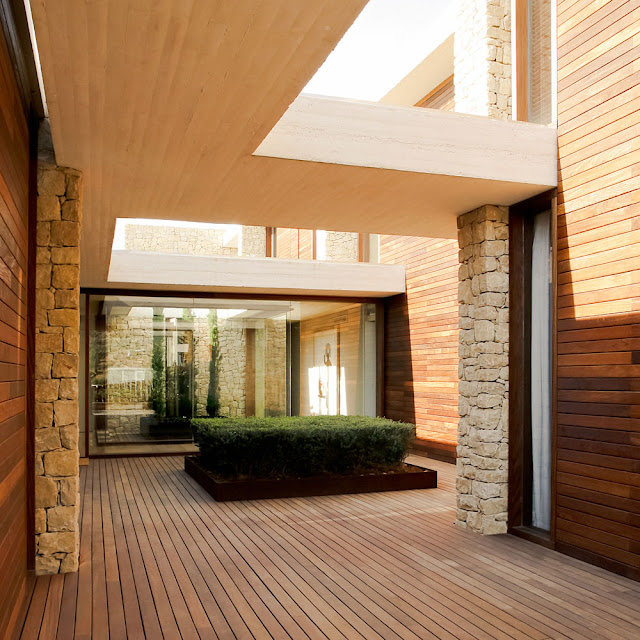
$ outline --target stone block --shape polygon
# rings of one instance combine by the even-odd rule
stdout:
[[[56,333],[36,333],[35,340],[36,353],[54,353],[62,351],[63,343],[63,338],[62,334]]]
[[[508,507],[508,502],[506,498],[490,498],[492,499],[480,500],[480,508],[481,512],[485,515],[494,515],[506,512]]]
[[[507,273],[495,271],[486,273],[479,276],[479,285],[482,292],[492,292],[505,293],[509,291],[509,278]]]
[[[478,512],[471,511],[467,511],[467,526],[474,531],[479,532],[481,531],[482,523],[482,514]]]
[[[64,220],[51,221],[51,245],[60,247],[77,246],[79,245],[80,235],[80,225],[76,222]]]
[[[36,476],[43,476],[44,474],[43,455],[37,452],[34,456],[34,467]]]
[[[508,357],[505,353],[500,354],[490,353],[483,353],[478,356],[478,362],[479,366],[489,368],[499,368],[503,367],[508,366]]]
[[[506,521],[498,521],[495,516],[482,516],[481,532],[485,535],[490,535],[507,534],[507,525]]]
[[[68,200],[63,203],[61,214],[62,214],[62,220],[78,222],[81,216],[80,204],[79,200]]]
[[[70,506],[79,504],[79,483],[77,475],[76,477],[71,477],[60,479],[60,501],[62,505]]]
[[[481,249],[481,255],[486,256],[490,256],[497,257],[507,254],[507,249],[506,244],[504,240],[487,240],[480,245]],[[56,223],[52,223],[52,225]]]
[[[44,460],[45,472],[48,476],[57,477],[73,476],[78,474],[78,451],[55,451],[44,454]]]
[[[77,424],[78,420],[78,402],[74,400],[58,400],[54,402],[54,421],[56,426],[59,427],[71,424]],[[52,476],[57,474],[48,474]],[[63,476],[68,474],[59,474]]]
[[[79,359],[78,355],[65,353],[56,353],[53,357],[53,364],[51,374],[53,378],[76,378],[78,374],[78,369]]]
[[[36,229],[36,246],[42,246],[47,247],[50,242],[50,222],[37,222]]]
[[[45,452],[60,449],[61,446],[60,433],[59,429],[55,427],[39,428],[35,432],[35,452]]]
[[[59,200],[57,196],[47,195],[49,196],[38,196],[37,201],[37,221],[41,222],[60,221],[61,217],[61,209]]]
[[[76,551],[76,544],[77,533],[73,531],[66,531],[62,532],[50,532],[41,534],[38,539],[38,553],[44,556],[49,556],[59,552],[66,553],[72,553]]]
[[[54,309],[48,311],[48,315],[49,325],[52,326],[79,328],[79,311],[76,309]]]
[[[81,188],[82,182],[81,173],[66,169],[66,197],[69,199],[79,199],[81,194]]]
[[[47,528],[46,512],[44,508],[35,509],[35,533],[38,534],[46,532]]]
[[[36,575],[50,575],[59,573],[60,567],[60,560],[52,556],[45,556],[37,555],[35,562],[35,571]]]
[[[60,427],[60,438],[61,444],[64,448],[71,449],[77,449],[78,445],[79,430],[77,424],[71,424]]]
[[[51,261],[55,264],[63,264],[78,265],[80,261],[80,252],[79,247],[75,246],[69,247],[68,245],[63,247],[51,247]]]
[[[64,172],[60,171],[56,167],[46,168],[42,165],[38,166],[37,188],[37,192],[39,199],[45,196],[61,196],[65,195],[66,187],[66,181]]]
[[[51,259],[51,253],[48,247],[38,246],[36,249],[36,264],[46,264],[50,263]]]
[[[491,341],[494,339],[495,327],[494,323],[490,321],[486,320],[476,320],[474,323],[474,335],[475,341],[482,342],[487,341]]]
[[[51,532],[70,531],[76,530],[78,522],[77,506],[57,506],[47,510],[47,530]]]
[[[50,379],[52,376],[52,368],[53,354],[47,353],[40,353],[35,360],[35,379]]]
[[[75,265],[53,265],[53,273],[51,282],[53,287],[57,289],[77,289],[79,286],[79,267]]]
[[[35,281],[37,289],[47,289],[51,286],[52,268],[50,264],[37,264],[35,272]]]
[[[491,498],[497,498],[501,496],[501,485],[494,483],[488,483],[475,480],[474,479],[472,489],[472,494],[483,500]]]
[[[79,292],[75,289],[62,289],[55,292],[55,308],[62,309],[78,309],[79,305]]]
[[[37,429],[49,427],[53,425],[53,402],[36,402],[34,414],[35,422],[35,428]]]
[[[457,498],[457,502],[458,508],[463,510],[474,511],[479,508],[479,499],[472,495],[460,494]]]
[[[62,560],[60,566],[60,573],[72,573],[78,571],[78,555],[75,553],[68,553]]]
[[[483,394],[477,395],[477,406],[481,408],[492,408],[497,407],[501,405],[503,399],[501,395]]]
[[[80,342],[79,331],[74,328],[66,327],[64,330],[64,352],[69,353],[73,353],[78,354],[79,350]]]
[[[48,380],[44,379],[35,381],[35,403],[46,403],[55,401],[58,397],[59,381],[55,379]]]
[[[61,399],[78,400],[78,382],[77,378],[71,378],[67,379],[60,379],[59,398]]]
[[[58,494],[58,485],[56,481],[42,476],[36,476],[34,488],[35,498],[35,508],[46,508],[55,506],[57,504]]]

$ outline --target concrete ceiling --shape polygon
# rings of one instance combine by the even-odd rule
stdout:
[[[484,202],[500,203],[492,181],[468,179],[466,190],[460,191],[459,178],[366,167],[346,166],[252,155],[366,4],[366,0],[64,0],[31,0],[57,163],[84,171],[84,208],[81,285],[106,286],[116,217],[151,218],[431,236],[455,237],[455,214]]]

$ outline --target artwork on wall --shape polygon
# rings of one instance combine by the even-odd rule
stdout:
[[[309,395],[311,403],[311,415],[335,415],[339,413],[340,400],[339,396],[340,386],[340,375],[338,345],[338,328],[317,332],[314,336],[314,367],[309,373]]]

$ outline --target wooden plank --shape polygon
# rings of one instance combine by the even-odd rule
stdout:
[[[0,500],[1,510],[0,522],[0,630],[15,635],[15,626],[21,622],[26,598],[30,597],[32,580],[27,579],[29,548],[28,504],[29,466],[26,461],[27,424],[26,405],[26,327],[27,295],[26,288],[28,219],[29,215],[29,130],[3,27],[10,28],[3,18],[0,33],[0,320]],[[43,587],[37,587],[33,611],[43,598]],[[35,616],[27,620],[27,629],[34,629]],[[47,614],[47,624],[51,625],[54,605]]]
[[[429,460],[428,464],[439,469],[439,488],[435,490],[215,504],[183,471],[180,458],[91,460],[83,491],[83,526],[99,524],[103,541],[90,551],[102,557],[107,593],[110,579],[122,588],[127,637],[162,638],[160,627],[139,624],[137,633],[128,625],[127,602],[143,593],[145,583],[154,618],[156,614],[150,584],[163,579],[161,556],[166,555],[179,592],[169,588],[168,608],[187,606],[201,638],[214,631],[219,638],[311,638],[387,638],[490,639],[547,640],[551,638],[580,638],[586,640],[635,640],[640,633],[637,611],[640,584],[510,536],[476,536],[452,526],[455,510],[455,466]],[[566,477],[559,478],[565,489],[558,502],[562,544],[575,543],[625,560],[637,538],[636,520],[627,520],[626,510],[588,499],[601,493],[566,484]],[[41,621],[61,602],[49,577],[39,578],[28,620],[27,637],[46,637]],[[566,526],[584,526],[592,518],[591,528],[580,537],[565,530]],[[107,610],[121,621],[120,604]],[[140,545],[149,545],[151,555],[142,557]],[[101,507],[101,519],[92,517],[93,508]],[[78,598],[77,605],[91,608],[91,602]],[[107,557],[115,552],[118,571]],[[200,606],[206,613],[206,620],[195,615]],[[58,636],[64,619],[60,608]],[[98,540],[89,527],[88,539]]]
[[[384,381],[385,387],[385,416],[416,424],[418,437],[425,441],[445,439],[455,444],[457,437],[457,389],[458,305],[457,301],[458,271],[457,241],[451,240],[382,235],[380,239],[380,263],[405,265],[407,281],[407,295],[389,298],[385,303],[384,329],[385,333]],[[426,384],[436,379],[444,383],[437,388]],[[449,355],[445,360],[439,356],[445,353]]]

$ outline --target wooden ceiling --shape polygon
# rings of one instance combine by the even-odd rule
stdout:
[[[450,206],[456,187],[455,178],[396,171],[251,156],[364,7],[367,0],[66,0],[62,2],[31,0],[57,162],[83,171],[85,182],[81,285],[105,286],[116,217],[152,218],[452,237],[455,233],[455,214]],[[496,185],[479,179],[469,184],[477,191],[461,202],[473,208],[480,192],[492,203]]]

